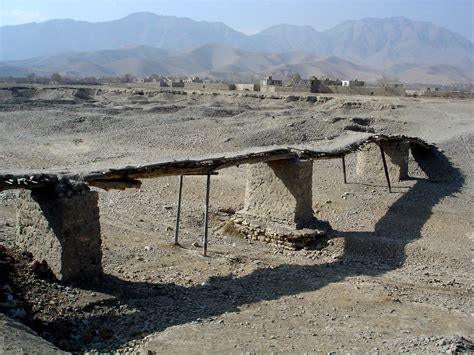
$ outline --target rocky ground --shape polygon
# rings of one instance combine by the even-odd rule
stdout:
[[[410,180],[397,183],[389,194],[383,179],[368,179],[355,175],[355,155],[348,156],[348,184],[343,184],[340,161],[315,161],[313,176],[313,208],[317,217],[330,222],[334,232],[312,250],[284,251],[221,228],[234,212],[243,207],[245,184],[245,166],[230,168],[211,178],[211,234],[208,258],[201,255],[205,182],[203,177],[185,177],[184,183],[180,248],[172,245],[178,184],[178,177],[145,180],[140,190],[100,192],[100,202],[105,278],[99,286],[60,285],[43,266],[14,247],[15,225],[15,192],[0,192],[0,210],[1,272],[0,310],[11,318],[22,321],[60,349],[68,351],[133,351],[167,353],[231,353],[405,352],[432,353],[450,351],[473,351],[473,296],[472,257],[474,234],[472,211],[474,193],[473,140],[474,125],[472,101],[458,100],[324,96],[261,96],[257,94],[160,92],[118,88],[86,89],[57,88],[53,90],[0,90],[0,161],[3,169],[44,169],[85,170],[216,153],[272,144],[289,144],[328,139],[349,130],[416,135],[440,147],[441,153],[424,170],[410,162]]]

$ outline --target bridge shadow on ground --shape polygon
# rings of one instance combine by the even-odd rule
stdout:
[[[111,328],[114,339],[100,339],[101,351],[112,351],[134,339],[140,339],[149,334],[161,331],[169,327],[215,316],[230,312],[238,312],[242,305],[277,299],[282,297],[316,290],[354,275],[380,275],[399,268],[406,260],[405,245],[420,238],[422,228],[432,214],[432,208],[443,198],[461,190],[464,180],[462,175],[438,150],[426,151],[416,149],[411,152],[429,179],[416,181],[414,186],[400,197],[377,223],[374,232],[334,232],[335,235],[345,237],[345,248],[342,257],[333,263],[314,265],[295,265],[287,264],[272,268],[258,269],[250,274],[240,277],[213,277],[203,286],[186,287],[170,284],[159,284],[126,281],[106,274],[104,281],[96,290],[113,295],[112,299],[89,305],[83,309],[84,318],[67,318],[59,319],[49,326],[61,332],[78,335],[89,327],[94,329]],[[103,312],[100,310],[117,309],[120,303],[135,311],[126,315],[117,311]],[[91,344],[82,343],[80,349],[87,349]],[[367,252],[374,260],[368,261]],[[81,350],[73,345],[74,350]]]

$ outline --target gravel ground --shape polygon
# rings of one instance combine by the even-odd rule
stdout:
[[[273,96],[261,97],[257,94],[164,92],[117,88],[86,89],[54,88],[11,92],[0,101],[0,160],[3,169],[50,169],[87,170],[237,150],[256,146],[298,143],[329,139],[347,130],[416,135],[438,146],[442,153],[422,168],[410,161],[410,180],[397,183],[389,195],[383,180],[365,180],[355,175],[355,155],[348,156],[348,185],[343,185],[340,161],[318,161],[314,163],[313,208],[317,217],[330,222],[335,232],[313,250],[282,251],[270,245],[223,233],[221,228],[234,212],[244,206],[245,166],[229,168],[212,178],[210,256],[204,259],[200,250],[205,182],[203,177],[185,177],[180,247],[172,246],[178,177],[145,180],[140,190],[100,192],[105,278],[99,286],[61,285],[28,255],[14,249],[15,221],[15,192],[0,192],[0,242],[7,247],[0,254],[2,282],[0,311],[25,323],[57,347],[69,351],[121,351],[171,353],[237,353],[402,352],[435,353],[450,351],[473,351],[473,298],[472,253],[474,249],[473,206],[473,101],[459,100],[325,96],[321,97]]]

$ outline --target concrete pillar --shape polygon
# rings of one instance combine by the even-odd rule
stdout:
[[[101,257],[102,259],[98,201],[98,193],[87,189],[69,196],[59,196],[54,189],[38,189],[31,191],[22,189],[19,193],[17,209],[17,244],[23,249],[32,253],[35,259],[47,262],[52,271],[58,279],[65,282],[78,281],[93,281],[102,274]]]
[[[390,179],[396,182],[408,178],[408,164],[410,143],[407,141],[388,141],[382,143],[387,163]],[[380,149],[376,144],[368,144],[357,153],[357,164],[356,171],[359,176],[381,179],[385,179],[384,175],[383,164]]]
[[[256,217],[294,227],[298,229],[303,228],[308,225],[314,220],[312,206],[312,172],[313,164],[312,160],[295,160],[281,160],[264,163],[253,164],[248,166],[246,187],[245,202],[243,213]]]

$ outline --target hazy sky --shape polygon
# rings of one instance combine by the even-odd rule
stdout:
[[[0,0],[0,25],[4,25],[43,21],[55,18],[69,18],[93,22],[106,21],[123,17],[133,12],[148,11],[164,15],[170,15],[208,21],[221,21],[233,28],[248,34],[253,34],[266,27],[282,23],[310,25],[319,30],[328,29],[345,20],[372,17],[404,16],[412,19],[427,21],[445,27],[474,41],[474,0]]]

